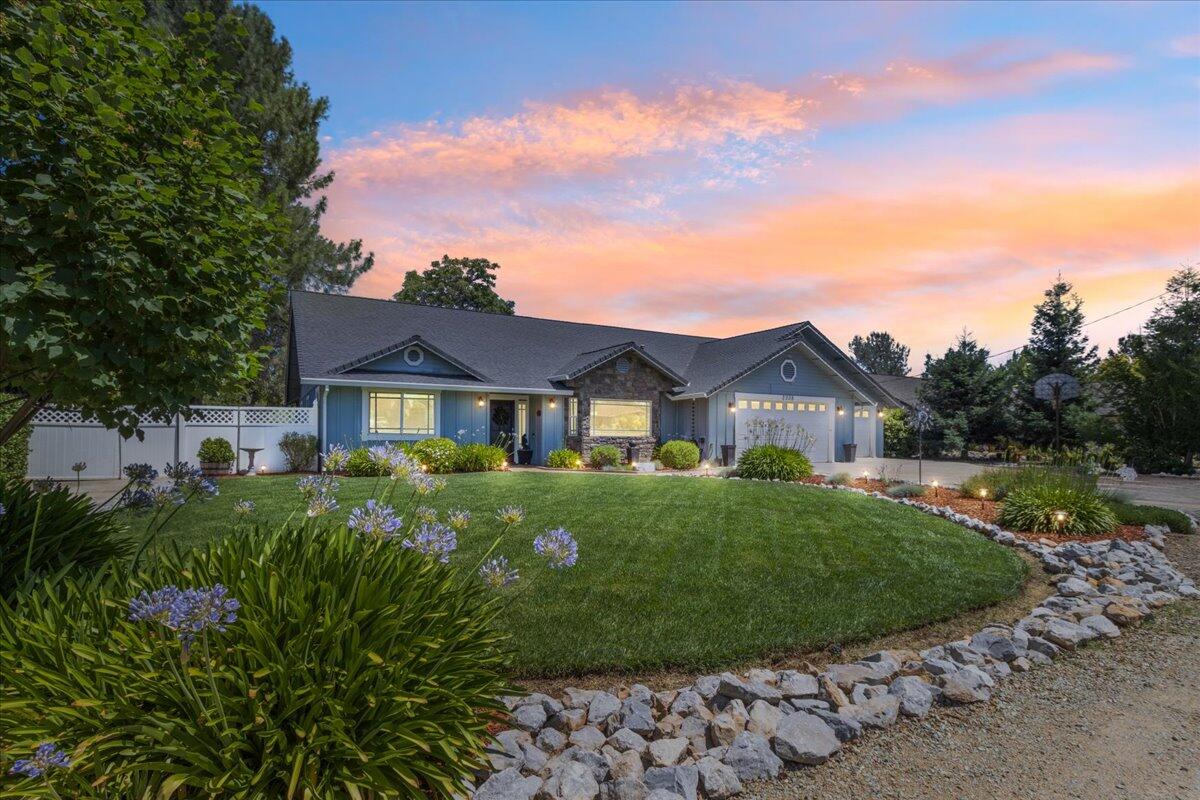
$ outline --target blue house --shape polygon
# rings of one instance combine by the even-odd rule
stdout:
[[[586,454],[597,444],[614,444],[631,457],[648,459],[656,443],[674,439],[695,440],[707,460],[734,459],[739,451],[773,435],[805,449],[813,462],[845,461],[844,444],[856,443],[858,457],[883,455],[881,408],[896,402],[881,385],[807,321],[722,339],[408,304],[385,300],[306,292],[292,292],[288,376],[289,403],[318,404],[321,447],[339,444],[351,448],[366,444],[444,436],[462,442],[488,442],[532,451],[532,463],[544,463],[548,451],[565,446]]]

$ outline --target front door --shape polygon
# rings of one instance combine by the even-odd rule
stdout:
[[[492,399],[490,403],[489,414],[489,443],[503,448],[508,454],[511,462],[514,450],[516,414],[516,400],[498,400]]]

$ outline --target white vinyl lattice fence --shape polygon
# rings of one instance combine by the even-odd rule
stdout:
[[[190,420],[179,415],[167,421],[142,419],[143,438],[122,438],[118,432],[95,421],[84,421],[76,410],[45,408],[33,418],[27,474],[32,478],[74,478],[73,463],[87,462],[82,478],[117,478],[128,463],[146,462],[161,470],[165,464],[182,460],[197,464],[197,453],[202,439],[215,436],[225,438],[234,448],[238,458],[236,469],[245,469],[248,455],[240,448],[262,448],[255,456],[256,466],[265,464],[268,471],[282,471],[285,467],[284,455],[278,446],[279,438],[288,431],[318,435],[317,407],[309,407],[257,407],[193,406]]]

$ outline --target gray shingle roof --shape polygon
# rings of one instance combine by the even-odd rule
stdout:
[[[925,379],[918,376],[898,376],[879,374],[871,374],[872,378],[902,404],[915,409],[918,405],[917,391]]]
[[[335,379],[432,385],[491,386],[537,391],[561,388],[556,382],[635,347],[673,378],[687,380],[685,394],[707,394],[731,382],[797,342],[805,330],[816,333],[808,323],[798,323],[722,339],[591,324],[415,305],[387,300],[296,291],[290,294],[299,378],[309,384]],[[364,369],[366,356],[388,352],[417,337],[433,350],[485,376],[486,380],[372,372]]]

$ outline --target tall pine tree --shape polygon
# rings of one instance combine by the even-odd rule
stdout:
[[[330,186],[334,173],[320,170],[318,130],[328,111],[328,98],[311,96],[308,85],[297,81],[292,70],[292,50],[286,39],[276,37],[272,20],[258,7],[229,0],[144,0],[147,24],[173,35],[184,29],[184,17],[192,10],[210,11],[217,20],[212,43],[223,70],[231,76],[236,90],[230,109],[237,120],[261,142],[264,155],[262,193],[264,207],[274,206],[282,216],[281,259],[272,280],[281,288],[343,293],[373,265],[374,254],[363,252],[360,239],[338,244],[320,234],[320,220],[326,210],[326,199],[320,194]],[[271,310],[253,344],[266,355],[259,378],[235,392],[203,400],[271,404],[284,402],[288,321],[286,292],[280,292],[281,301]]]
[[[849,345],[855,359],[861,367],[869,373],[893,376],[906,376],[910,370],[908,364],[910,348],[899,343],[887,332],[872,331],[868,336],[864,337],[858,335],[854,336]]]
[[[1054,440],[1055,414],[1052,402],[1034,397],[1034,385],[1039,378],[1055,373],[1065,373],[1077,379],[1085,387],[1082,396],[1064,405],[1061,441],[1068,443],[1078,442],[1083,430],[1094,424],[1095,396],[1088,386],[1098,364],[1097,351],[1083,331],[1084,319],[1082,300],[1073,292],[1073,286],[1059,275],[1054,284],[1044,292],[1044,300],[1035,307],[1029,343],[1007,366],[1013,401],[1009,406],[1009,427],[1018,439],[1028,444],[1048,445]]]
[[[991,443],[1000,429],[1004,388],[1001,374],[989,364],[989,351],[976,343],[968,331],[964,331],[953,346],[941,357],[926,356],[923,382],[918,391],[918,400],[932,412],[936,429],[941,435],[944,450],[965,457],[970,443]]]

